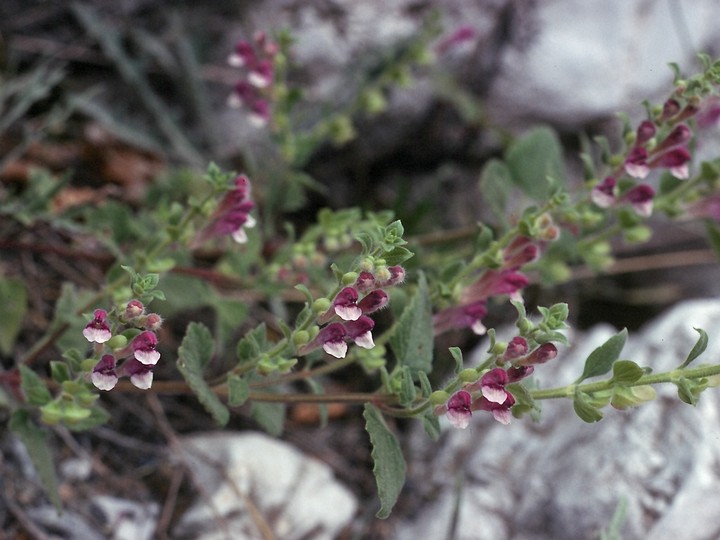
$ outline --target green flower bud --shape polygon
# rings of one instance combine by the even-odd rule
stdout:
[[[463,382],[470,383],[477,381],[479,377],[479,375],[476,370],[471,368],[468,368],[463,370],[458,374],[458,378]]]
[[[626,242],[631,244],[638,243],[642,243],[646,242],[651,238],[652,234],[652,229],[646,226],[639,225],[637,226],[628,228],[623,231],[623,237]]]
[[[450,397],[448,393],[444,391],[439,390],[434,392],[429,396],[429,400],[432,405],[437,406],[446,403],[449,398]]]
[[[310,335],[308,331],[302,330],[301,331],[297,331],[292,335],[293,342],[297,347],[304,345],[310,341]]]
[[[41,414],[41,421],[48,425],[58,425],[62,421],[63,415],[62,405],[56,400],[47,404],[40,408]]]
[[[313,313],[319,314],[327,312],[330,308],[332,303],[329,299],[325,298],[318,298],[313,302],[312,307]]]
[[[114,335],[107,343],[108,347],[113,350],[118,350],[123,348],[127,346],[128,342],[127,336],[119,335]]]
[[[504,354],[507,349],[508,344],[506,343],[508,342],[496,342],[492,348],[491,353],[491,354],[498,355],[498,356]]]
[[[354,284],[357,281],[358,277],[358,273],[356,272],[346,272],[342,277],[341,281],[342,285],[346,285],[345,286]]]

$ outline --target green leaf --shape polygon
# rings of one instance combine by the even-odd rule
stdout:
[[[451,347],[448,349],[456,364],[456,373],[460,373],[464,368],[464,361],[462,352],[460,348],[456,347]]]
[[[22,321],[27,311],[27,291],[23,282],[17,278],[4,278],[0,277],[0,322],[0,353],[6,356],[10,356],[12,352],[15,342],[20,331]]]
[[[178,350],[177,367],[200,402],[219,426],[224,426],[229,420],[229,411],[212,390],[203,377],[203,370],[211,358],[214,349],[212,336],[208,328],[201,324],[193,322],[189,324],[184,338]]]
[[[228,392],[228,405],[232,407],[238,407],[243,405],[247,400],[249,396],[250,390],[248,382],[240,376],[231,374],[227,376]]]
[[[39,375],[25,365],[20,365],[19,368],[21,379],[21,387],[27,403],[31,405],[40,406],[45,405],[51,401],[52,397],[45,383]]]
[[[413,381],[413,377],[411,371],[408,366],[403,366],[400,372],[400,387],[399,398],[401,406],[410,406],[414,401],[417,394],[417,389]]]
[[[37,471],[44,489],[57,511],[61,512],[61,502],[58,491],[58,483],[53,461],[48,443],[46,431],[41,428],[33,422],[28,411],[20,409],[14,412],[10,420],[9,427],[20,439],[26,448],[33,464]]]
[[[510,171],[504,162],[498,159],[491,159],[485,165],[481,173],[480,182],[480,188],[484,203],[489,207],[500,224],[507,224],[507,204],[512,192],[514,185]]]
[[[623,330],[610,338],[603,344],[594,350],[588,357],[585,363],[581,377],[574,383],[577,384],[588,378],[605,374],[611,369],[612,365],[618,358],[625,344],[628,335],[627,328]]]
[[[399,265],[403,263],[415,255],[408,249],[404,247],[400,246],[395,246],[391,251],[384,253],[383,258],[387,265],[391,266],[395,265]]]
[[[50,361],[51,377],[55,382],[60,383],[70,380],[71,376],[69,367],[67,363],[59,361]]]
[[[71,424],[67,424],[68,429],[78,432],[85,431],[104,425],[110,420],[110,414],[102,408],[98,406],[95,406],[89,410],[89,415]]]
[[[552,186],[549,177],[555,180],[563,180],[565,177],[561,145],[557,136],[553,130],[547,127],[537,127],[511,143],[505,155],[505,160],[514,182],[519,187],[531,198],[538,201],[545,201],[551,193]]]
[[[602,419],[603,415],[596,407],[589,403],[589,396],[578,391],[573,398],[573,407],[575,412],[580,419],[587,423],[593,423]]]
[[[675,382],[678,389],[678,397],[684,402],[691,405],[696,405],[702,391],[706,389],[708,383],[707,379],[702,379],[698,381],[685,378],[681,378]]]
[[[706,230],[708,238],[716,258],[720,261],[720,226],[717,224],[707,219],[706,224]]]
[[[435,415],[432,411],[427,411],[422,418],[424,428],[427,435],[434,441],[438,441],[441,433],[441,428],[439,420],[439,417]]]
[[[284,403],[268,402],[259,402],[253,401],[251,407],[251,416],[267,433],[276,437],[281,435],[283,431],[286,413],[286,406]]]
[[[264,322],[257,326],[257,327],[250,331],[237,343],[236,354],[238,358],[238,366],[250,362],[255,361],[267,347],[267,330]]]
[[[388,428],[379,410],[371,404],[367,403],[364,409],[363,416],[367,422],[365,428],[369,436],[372,447],[371,455],[374,463],[373,472],[375,477],[381,506],[375,516],[383,520],[389,516],[403,486],[405,481],[406,465],[399,442],[393,433]]]
[[[612,379],[615,383],[622,384],[631,384],[635,382],[645,374],[645,370],[633,361],[625,360],[619,360],[612,365],[613,375]]]
[[[433,352],[433,341],[431,305],[426,278],[424,274],[420,273],[417,290],[413,298],[405,309],[389,340],[391,346],[400,366],[408,366],[412,372],[419,371],[430,372],[432,368]]]
[[[678,367],[681,369],[685,368],[705,351],[707,347],[708,343],[708,335],[703,329],[697,328],[693,329],[699,333],[699,337],[693,348],[688,355],[687,359]]]

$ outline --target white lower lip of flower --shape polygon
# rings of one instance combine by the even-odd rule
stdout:
[[[327,353],[337,358],[344,358],[347,352],[347,344],[343,341],[338,342],[328,342],[323,345],[323,350]]]
[[[372,349],[375,345],[370,331],[367,331],[359,336],[354,340],[355,344],[363,348],[368,349]]]
[[[507,399],[507,395],[506,391],[502,388],[493,388],[485,385],[482,389],[482,395],[489,401],[500,404],[504,403]]]
[[[94,386],[101,390],[108,391],[112,389],[116,386],[118,380],[116,376],[103,374],[99,372],[95,372],[91,374],[91,379]]]
[[[234,232],[233,232],[231,236],[235,242],[242,244],[247,243],[248,239],[248,237],[245,231],[243,226],[241,226],[241,227]]]
[[[108,330],[88,327],[83,330],[83,335],[89,342],[104,343],[108,341],[112,336],[111,332]]]
[[[642,179],[648,175],[649,171],[649,167],[645,165],[629,164],[625,164],[625,169],[627,174],[635,178]]]
[[[144,350],[136,350],[134,353],[134,357],[143,364],[148,365],[156,365],[160,357],[160,353],[154,350],[142,351]]]
[[[447,415],[448,419],[453,426],[459,429],[466,429],[470,423],[471,417],[471,413],[463,412],[457,412],[453,410],[448,410]]]
[[[133,385],[140,389],[146,390],[151,388],[153,380],[153,373],[150,371],[146,372],[148,373],[131,375],[130,380]]]
[[[512,415],[509,409],[497,409],[492,412],[494,418],[499,422],[505,425],[510,424]]]
[[[487,332],[487,328],[484,326],[480,320],[479,320],[472,324],[471,329],[476,335],[483,335]]]
[[[334,309],[335,313],[342,319],[348,321],[354,321],[360,318],[362,314],[361,308],[356,305],[351,305],[349,306],[335,306]]]

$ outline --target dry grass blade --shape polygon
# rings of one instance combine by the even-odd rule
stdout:
[[[154,119],[158,128],[170,144],[174,153],[181,159],[188,163],[199,166],[205,161],[203,157],[184,134],[183,130],[173,119],[173,115],[165,104],[152,89],[145,75],[138,70],[134,62],[126,53],[121,45],[119,33],[99,19],[91,8],[78,4],[73,4],[73,10],[77,18],[89,35],[96,39],[105,54],[114,64],[117,70],[126,83],[135,91],[141,103],[145,109]]]

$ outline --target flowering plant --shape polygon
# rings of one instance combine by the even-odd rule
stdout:
[[[640,244],[653,234],[647,218],[662,213],[673,219],[705,219],[715,248],[720,244],[720,160],[692,163],[696,142],[717,118],[720,64],[703,55],[704,72],[688,80],[676,73],[673,93],[660,105],[647,104],[646,118],[636,126],[625,121],[623,144],[614,150],[604,138],[582,150],[585,178],[573,184],[565,176],[557,135],[545,127],[533,130],[511,141],[502,158],[490,160],[482,169],[480,186],[497,219],[462,230],[409,235],[390,211],[369,212],[354,208],[320,210],[316,221],[297,232],[293,224],[280,228],[296,198],[318,186],[302,172],[309,155],[327,141],[340,145],[357,135],[352,121],[358,113],[377,114],[385,108],[388,91],[429,60],[432,27],[410,43],[359,90],[355,100],[301,131],[292,124],[302,95],[288,83],[291,40],[282,33],[276,41],[264,32],[239,43],[229,59],[241,78],[231,91],[230,104],[244,108],[251,123],[267,132],[287,173],[268,180],[260,162],[256,171],[229,174],[213,164],[189,186],[159,185],[154,209],[115,208],[115,214],[91,209],[56,220],[57,226],[102,243],[114,257],[101,284],[92,291],[66,286],[58,300],[54,321],[33,347],[18,355],[15,377],[1,378],[12,397],[10,426],[28,446],[54,502],[57,488],[48,452],[36,448],[47,428],[62,425],[74,430],[93,429],[111,418],[100,395],[126,392],[193,393],[219,426],[226,425],[233,414],[247,414],[271,434],[281,433],[288,403],[361,404],[373,452],[380,502],[379,517],[388,517],[404,483],[404,459],[388,418],[420,418],[430,436],[437,439],[443,425],[466,429],[476,414],[488,414],[504,425],[524,416],[538,417],[540,400],[566,397],[584,422],[600,421],[607,405],[623,410],[653,400],[655,384],[676,384],[680,400],[694,405],[704,390],[717,383],[720,365],[690,366],[703,351],[709,337],[702,329],[695,347],[673,372],[659,373],[621,357],[628,331],[620,331],[589,355],[581,373],[573,385],[542,389],[528,382],[545,363],[562,362],[569,309],[565,303],[530,308],[523,297],[531,283],[564,281],[581,264],[600,272],[612,263],[612,239]],[[176,349],[166,347],[163,321],[173,319],[173,303],[212,307],[214,326],[204,317],[189,322]],[[34,196],[48,177],[38,176],[27,192],[3,207],[2,214],[23,226],[30,219],[51,221]],[[357,366],[368,376],[361,390],[337,393],[324,389],[331,374]],[[502,342],[488,323],[491,314],[509,305],[515,317],[515,336]],[[10,330],[3,344],[5,354],[16,341],[23,312],[21,300],[1,308]],[[488,351],[476,366],[465,362],[462,351],[470,332],[488,337]],[[465,30],[440,42],[437,55],[468,37]],[[441,351],[436,346],[439,336],[457,343]],[[306,383],[310,391],[297,391],[298,381]],[[516,213],[508,218],[512,200]]]

